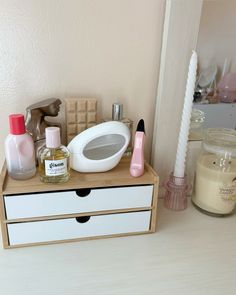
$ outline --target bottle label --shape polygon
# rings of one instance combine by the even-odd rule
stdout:
[[[45,175],[48,176],[55,176],[62,175],[67,173],[67,159],[64,159],[60,160],[45,160]]]
[[[236,200],[236,181],[233,181],[232,184],[225,184],[219,187],[219,194],[222,200],[226,201],[235,202]]]

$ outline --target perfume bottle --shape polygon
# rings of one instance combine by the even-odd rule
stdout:
[[[69,172],[70,167],[69,166],[69,157],[70,155],[68,150],[65,146],[61,145],[60,132],[59,127],[48,127],[45,129],[46,141],[46,145],[41,148],[39,152],[39,173],[41,181],[49,183],[60,183],[68,181],[70,175]]]
[[[35,158],[34,143],[32,137],[26,132],[24,119],[24,115],[20,114],[13,114],[9,116],[10,129],[10,133],[7,137],[5,141],[5,153],[7,166],[10,177],[20,180],[28,179],[34,176],[36,172]]]
[[[123,123],[129,128],[130,132],[130,141],[128,146],[124,154],[124,156],[131,156],[132,154],[132,135],[133,125],[133,121],[127,118],[124,118],[123,115],[123,104],[117,103],[113,103],[112,106],[112,118],[110,119],[106,119],[103,121],[119,121]]]

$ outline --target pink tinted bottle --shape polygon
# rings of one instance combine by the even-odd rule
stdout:
[[[20,114],[13,114],[9,116],[10,132],[5,141],[5,154],[8,172],[9,176],[15,179],[22,180],[30,178],[36,174],[35,156],[34,143],[32,137],[26,132],[24,119],[24,115]]]

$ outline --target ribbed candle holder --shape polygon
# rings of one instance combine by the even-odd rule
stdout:
[[[164,186],[166,190],[164,198],[164,203],[165,207],[171,210],[175,211],[179,211],[183,210],[187,208],[187,195],[188,187],[186,177],[176,177],[171,173],[168,180],[164,183]]]

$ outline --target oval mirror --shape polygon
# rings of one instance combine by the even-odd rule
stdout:
[[[125,144],[125,137],[119,134],[110,134],[108,135],[104,135],[96,138],[90,141],[85,147],[83,151],[83,155],[89,159],[92,160],[100,160],[108,158],[114,155],[122,149],[122,148]]]

